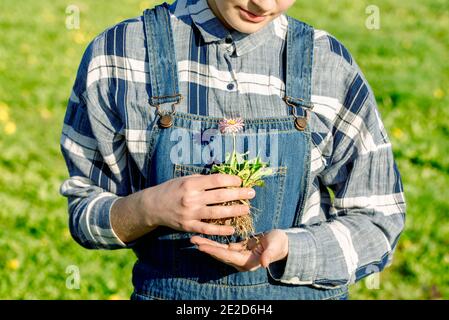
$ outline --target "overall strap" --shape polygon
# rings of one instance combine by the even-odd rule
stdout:
[[[163,4],[155,6],[154,8],[145,10],[143,14],[145,31],[149,61],[151,92],[150,104],[157,107],[164,103],[171,103],[176,104],[180,102],[183,97],[179,93],[177,62],[170,18],[169,6],[165,1]]]
[[[312,74],[314,41],[314,28],[291,17],[287,16],[288,21],[287,42],[286,91],[284,101],[294,109],[294,115],[296,115],[295,107],[302,107],[308,109],[313,108],[311,97]]]

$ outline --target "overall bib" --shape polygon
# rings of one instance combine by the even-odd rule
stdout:
[[[245,130],[237,135],[241,142],[239,152],[245,152],[253,140],[262,139],[265,153],[276,155],[276,162],[272,167],[274,174],[264,179],[265,187],[254,187],[257,195],[250,203],[258,211],[255,223],[256,233],[299,226],[309,186],[311,136],[307,123],[308,113],[311,106],[311,80],[313,52],[313,28],[289,17],[287,45],[286,96],[279,108],[290,106],[293,115],[271,118],[245,119]],[[138,258],[133,270],[133,283],[135,290],[131,299],[219,299],[223,300],[254,299],[327,299],[338,298],[346,293],[346,288],[326,290],[300,285],[287,285],[273,279],[265,268],[250,272],[241,272],[197,250],[189,241],[192,233],[179,232],[165,227],[160,227],[140,239],[133,248]],[[148,153],[148,187],[160,184],[171,179],[192,174],[207,174],[211,166],[200,155],[205,153],[210,144],[215,144],[215,150],[223,151],[219,162],[223,161],[225,151],[230,152],[233,144],[228,141],[233,138],[225,135],[216,135],[213,139],[199,138],[207,132],[218,132],[220,118],[176,112],[176,105],[182,97],[179,92],[177,66],[168,7],[165,3],[144,12],[145,30],[147,38],[151,85],[151,95],[150,104],[157,109],[158,116],[148,127],[150,149]],[[222,242],[242,240],[235,236],[227,237],[207,237]],[[161,104],[171,103],[169,114],[162,112]],[[178,152],[182,145],[182,157]]]

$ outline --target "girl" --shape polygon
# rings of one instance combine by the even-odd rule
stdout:
[[[374,95],[359,68],[346,48],[332,36],[284,14],[295,0],[179,0],[170,5],[165,3],[145,12],[141,17],[125,21],[105,31],[93,40],[83,56],[65,118],[60,146],[71,176],[61,185],[61,194],[68,197],[71,234],[85,248],[132,248],[138,259],[133,271],[134,299],[346,299],[349,285],[374,272],[379,272],[389,263],[404,225],[405,205],[401,180],[394,161],[390,143],[378,113]],[[246,151],[254,131],[270,155],[276,157],[273,176],[267,177],[263,188],[241,188],[241,178],[222,174],[208,175],[210,164],[218,159],[209,152],[226,141],[222,136],[210,136],[222,118],[243,117],[246,131],[239,135]],[[252,198],[251,205],[258,209],[255,226],[259,241],[242,242],[231,226],[208,224],[206,219],[228,218],[249,214],[247,205],[224,206],[219,203]]]

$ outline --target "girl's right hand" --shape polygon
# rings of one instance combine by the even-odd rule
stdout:
[[[241,179],[236,176],[224,174],[212,174],[210,175],[191,175],[173,179],[159,185],[143,190],[140,201],[141,212],[148,226],[165,226],[180,231],[223,236],[232,235],[235,231],[232,226],[216,225],[200,221],[204,219],[212,219],[229,218],[249,214],[249,206],[244,204],[232,205],[220,205],[221,203],[230,201],[250,199],[254,198],[256,191],[252,188],[241,188]]]

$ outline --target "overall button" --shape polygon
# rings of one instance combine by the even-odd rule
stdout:
[[[170,128],[173,124],[173,117],[170,115],[163,115],[160,119],[159,121],[159,125],[163,128]]]
[[[226,37],[225,39],[225,43],[227,44],[231,44],[233,41],[234,40],[230,37]]]
[[[306,129],[307,125],[307,119],[302,117],[295,119],[295,125],[296,129],[300,131],[304,131]]]
[[[228,91],[229,90],[233,90],[235,86],[233,83],[229,83],[227,86]]]

